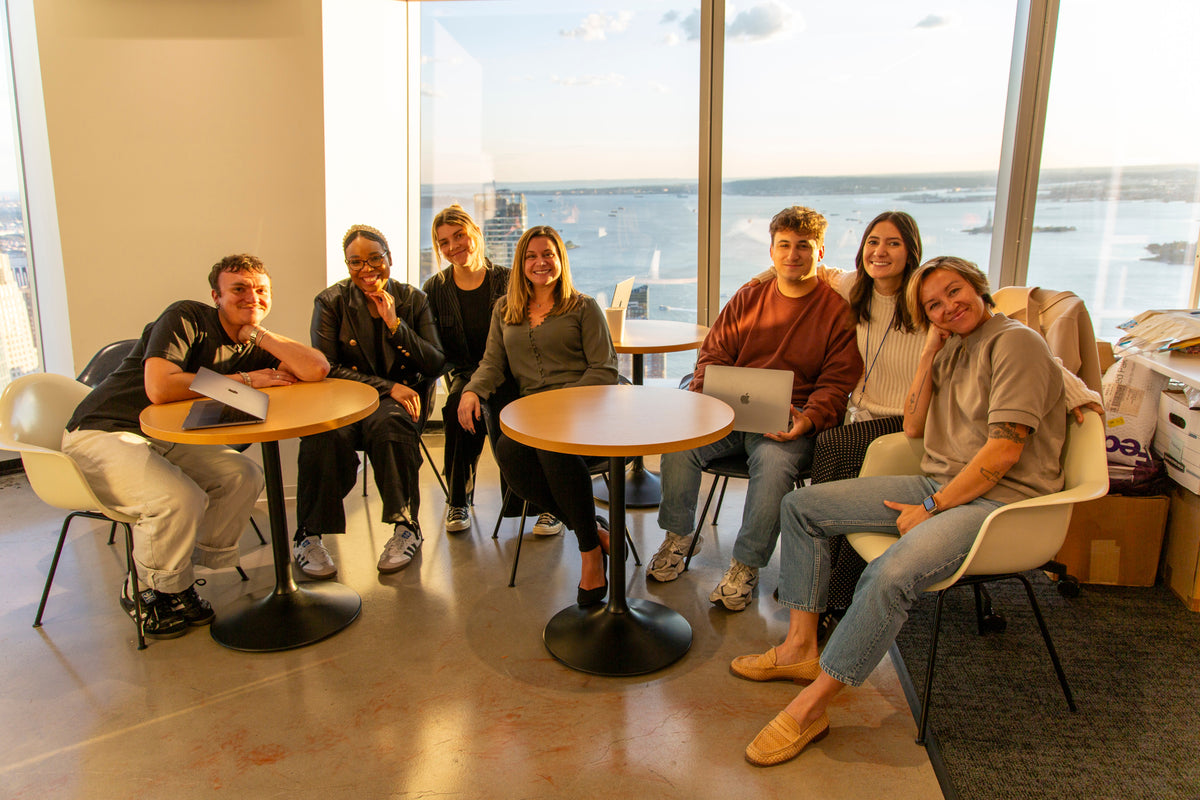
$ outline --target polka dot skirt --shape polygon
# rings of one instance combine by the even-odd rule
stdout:
[[[825,431],[817,436],[812,464],[812,483],[824,483],[854,478],[858,476],[867,448],[876,437],[902,431],[903,417],[886,417],[839,426]],[[866,564],[844,537],[838,536],[830,539],[832,565],[827,608],[843,610],[849,606],[859,578]]]

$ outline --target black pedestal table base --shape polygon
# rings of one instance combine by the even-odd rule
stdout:
[[[626,508],[652,508],[660,505],[662,494],[660,476],[645,468],[642,457],[635,458],[626,473]],[[608,488],[602,476],[593,480],[593,496],[599,503],[609,503]]]
[[[255,652],[269,652],[296,648],[319,641],[343,629],[356,619],[361,609],[361,598],[352,588],[336,583],[303,582],[293,591],[282,594],[274,592],[260,599],[242,598],[229,609],[224,609],[211,626],[211,634],[214,640],[231,649]]]
[[[629,599],[626,613],[612,613],[604,606],[589,608],[569,607],[559,612],[546,626],[543,636],[548,651],[557,659],[573,669],[593,674],[612,676],[628,676],[646,674],[670,665],[687,653],[692,641],[692,631],[688,622],[678,613],[662,605],[647,600]]]
[[[333,582],[295,584],[291,571],[291,558],[278,445],[276,441],[266,441],[261,443],[269,513],[276,585],[272,593],[260,599],[243,598],[230,609],[221,609],[211,626],[212,639],[225,646],[240,651],[267,652],[298,648],[323,639],[343,629],[357,618],[361,610],[361,598],[352,588]]]
[[[690,648],[692,637],[690,625],[682,615],[655,602],[639,599],[627,600],[625,596],[625,475],[623,457],[611,457],[610,474],[612,480],[609,579],[609,599],[607,605],[584,608],[573,605],[559,612],[548,623],[542,636],[550,654],[571,668],[588,673],[611,676],[625,676],[645,674],[665,667],[681,658]]]

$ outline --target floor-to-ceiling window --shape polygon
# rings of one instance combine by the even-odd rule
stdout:
[[[36,311],[36,286],[28,249],[15,121],[15,108],[6,12],[0,4],[0,90],[6,111],[0,119],[0,390],[14,378],[42,369]]]
[[[982,3],[965,0],[937,4],[900,0],[828,3],[799,0],[766,0],[726,10],[724,48],[723,181],[720,266],[722,303],[749,277],[769,265],[769,219],[780,209],[795,204],[811,206],[828,218],[825,264],[850,270],[866,224],[882,210],[911,212],[920,227],[926,256],[952,254],[967,257],[986,269],[1014,29],[1016,0]]]
[[[1200,5],[1182,0],[1145,0],[1133,7],[1110,0],[1060,0],[1058,23],[1026,284],[1073,291],[1087,302],[1098,336],[1113,339],[1121,334],[1115,326],[1146,309],[1187,307],[1193,278],[1195,245],[1200,224],[1200,137],[1200,108],[1185,89],[1200,72],[1200,52],[1194,37],[1200,26]]]
[[[555,226],[567,243],[573,277],[584,293],[610,298],[618,280],[635,277],[630,316],[694,321],[696,317],[698,113],[699,78],[698,1],[626,3],[591,0],[548,3],[531,0],[466,0],[452,3],[423,3],[420,18],[420,94],[420,272],[423,279],[437,267],[429,228],[433,215],[451,203],[461,204],[484,229],[491,260],[510,266],[514,247],[524,228],[540,224]],[[647,358],[648,378],[683,374],[695,354]]]

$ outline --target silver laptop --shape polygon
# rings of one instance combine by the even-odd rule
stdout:
[[[710,365],[704,371],[703,393],[718,398],[731,406],[735,414],[733,430],[742,432],[773,433],[789,430],[791,423],[790,414],[794,373],[788,370]]]
[[[612,303],[609,307],[614,309],[627,307],[630,300],[635,277],[631,277],[623,281],[618,282],[615,287]]]
[[[263,422],[268,412],[269,395],[249,385],[201,366],[189,387],[193,391],[212,399],[194,401],[182,426],[184,430]]]

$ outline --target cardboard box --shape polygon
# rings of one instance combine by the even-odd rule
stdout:
[[[1170,495],[1170,507],[1166,551],[1163,568],[1164,581],[1191,611],[1200,611],[1200,497],[1179,487],[1172,487]]]
[[[1056,559],[1066,565],[1068,573],[1084,583],[1132,586],[1151,586],[1155,583],[1168,513],[1169,501],[1166,496],[1141,497],[1110,495],[1075,505],[1067,537]]]
[[[1200,495],[1200,411],[1190,410],[1181,392],[1163,391],[1160,397],[1157,423],[1152,448],[1164,460],[1169,475],[1178,484]]]

